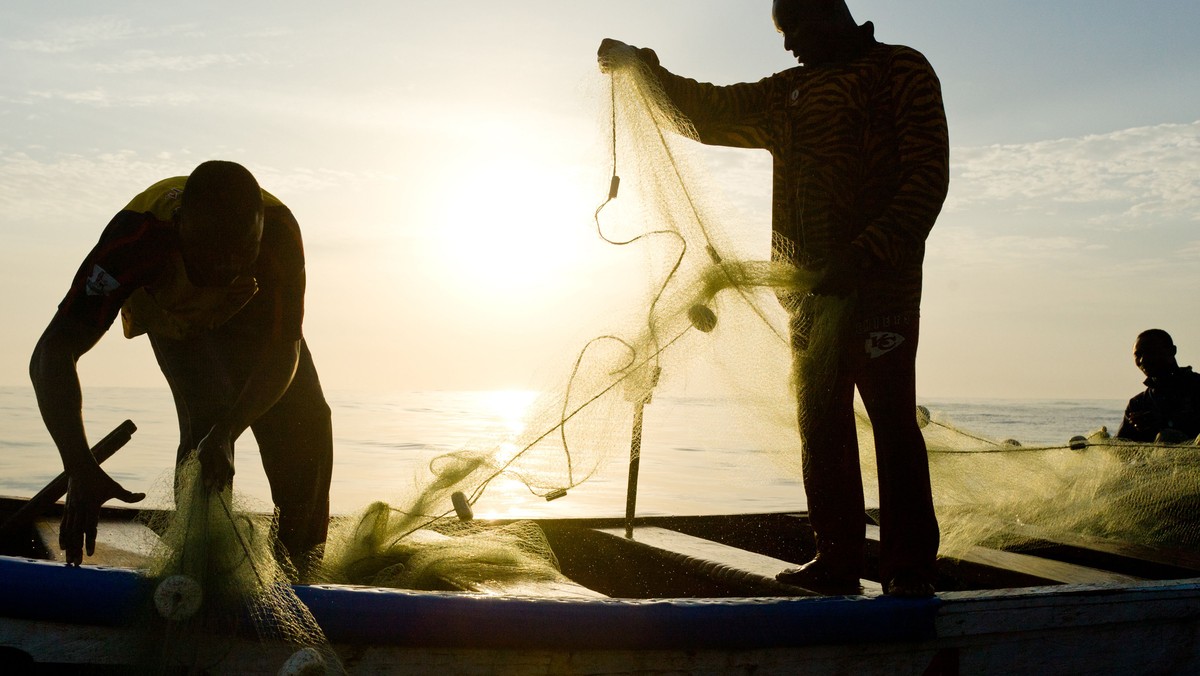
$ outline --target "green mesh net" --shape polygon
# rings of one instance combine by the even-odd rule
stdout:
[[[562,380],[548,385],[530,408],[521,432],[482,441],[430,461],[428,474],[409,495],[389,496],[332,525],[323,561],[312,569],[313,581],[426,589],[503,590],[515,582],[562,580],[555,557],[539,528],[530,521],[491,527],[460,518],[498,481],[520,484],[537,497],[561,499],[614,460],[628,460],[633,420],[655,392],[701,372],[735,422],[746,446],[763,450],[771,463],[747,463],[729,483],[746,486],[770,477],[800,477],[799,415],[820,416],[821,410],[796,410],[804,389],[824,390],[837,362],[818,347],[792,354],[785,303],[808,292],[812,277],[787,263],[789,251],[761,249],[732,234],[766,227],[765,223],[734,227],[702,171],[694,132],[665,100],[654,79],[637,59],[618,54],[611,61],[609,101],[613,172],[608,199],[595,213],[597,232],[609,244],[638,250],[645,263],[646,296],[564,363]],[[1043,539],[1092,536],[1152,546],[1196,548],[1195,519],[1200,473],[1197,446],[1159,447],[1119,443],[1102,432],[1063,446],[1031,447],[977,437],[923,411],[915,411],[927,441],[944,555],[958,555],[977,545],[1017,547]],[[202,662],[224,644],[209,638],[215,627],[248,625],[263,636],[295,646],[299,656],[332,671],[340,668],[314,622],[287,587],[288,566],[278,564],[268,522],[248,516],[227,494],[207,496],[184,480],[177,510],[163,529],[163,551],[149,574],[168,588],[167,611],[159,611],[164,659]],[[839,334],[853,301],[811,297],[823,304],[810,346],[836,344],[819,336]],[[868,504],[877,503],[873,439],[868,419],[858,413],[861,464]]]

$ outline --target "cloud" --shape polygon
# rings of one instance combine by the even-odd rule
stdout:
[[[96,72],[126,74],[150,71],[171,72],[184,72],[200,70],[216,66],[238,66],[252,64],[263,64],[267,62],[263,56],[255,54],[163,54],[144,49],[126,52],[118,59],[108,62],[96,62],[88,67]]]
[[[97,17],[48,27],[43,36],[7,41],[6,46],[13,51],[33,53],[46,57],[73,55],[80,60],[72,64],[74,68],[108,74],[124,74],[150,72],[187,72],[222,66],[227,67],[267,63],[263,55],[255,53],[203,51],[211,40],[218,40],[189,24],[163,25],[138,25],[127,19],[112,17]],[[258,41],[283,37],[290,33],[285,29],[262,29],[253,33],[249,38]],[[122,51],[121,46],[133,46]]]
[[[37,101],[58,101],[101,108],[120,107],[129,107],[134,108],[191,105],[200,99],[196,94],[178,91],[152,94],[126,95],[116,95],[103,87],[94,87],[89,89],[68,91],[64,90],[29,91],[21,101],[25,103],[33,103]]]
[[[127,40],[143,34],[127,20],[114,17],[97,17],[54,26],[47,36],[7,41],[7,46],[14,51],[25,51],[46,54],[59,54],[70,53],[88,49],[100,45]]]
[[[1187,124],[1167,124],[1122,130],[1104,134],[1012,145],[955,148],[952,153],[953,187],[945,209],[950,212],[992,209],[1025,213],[1057,214],[1067,211],[1076,215],[1077,221],[1104,228],[1137,229],[1166,220],[1200,221],[1200,121]]]

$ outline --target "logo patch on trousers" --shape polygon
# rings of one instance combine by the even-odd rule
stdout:
[[[892,332],[873,332],[869,334],[865,344],[866,351],[870,358],[874,359],[882,356],[891,351],[903,343],[905,339],[902,335]]]

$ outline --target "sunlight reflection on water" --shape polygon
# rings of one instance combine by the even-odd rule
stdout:
[[[524,414],[536,393],[527,391],[435,392],[387,393],[327,392],[334,417],[335,466],[330,498],[334,513],[350,513],[377,499],[402,504],[426,482],[428,463],[443,454],[520,434]],[[662,396],[647,407],[637,502],[638,515],[803,510],[804,498],[798,477],[785,474],[771,459],[739,438],[738,425],[726,417],[716,401]],[[178,429],[169,393],[166,389],[98,388],[85,390],[85,419],[93,442],[128,417],[139,427],[131,442],[105,465],[112,476],[131,490],[149,492],[148,505],[170,505],[170,482]],[[941,402],[929,404],[958,424],[994,438],[1012,437],[1032,441],[1061,441],[1104,424],[1120,422],[1121,402]],[[548,502],[507,476],[494,481],[473,508],[479,518],[530,516],[622,516],[625,512],[628,446],[612,450],[615,462],[561,498]],[[32,495],[61,471],[61,464],[40,419],[30,388],[0,387],[0,495]],[[253,504],[267,509],[270,494],[251,434],[238,441],[235,488]]]

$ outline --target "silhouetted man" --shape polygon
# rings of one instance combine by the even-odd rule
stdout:
[[[1200,437],[1200,374],[1194,373],[1191,367],[1179,367],[1176,360],[1177,349],[1170,335],[1161,329],[1149,329],[1138,335],[1134,348],[1134,362],[1145,376],[1146,390],[1130,399],[1117,436],[1131,441],[1173,443],[1193,441]]]
[[[939,533],[932,503],[926,446],[916,421],[915,366],[925,240],[938,216],[948,188],[948,137],[939,81],[926,59],[914,49],[877,43],[870,23],[858,26],[842,0],[775,0],[772,14],[785,46],[802,65],[755,82],[716,87],[668,73],[651,49],[635,50],[660,81],[668,98],[691,121],[702,143],[770,150],[774,159],[772,220],[777,252],[801,267],[822,273],[812,293],[853,299],[852,323],[832,347],[810,345],[810,330],[821,311],[813,296],[780,298],[792,316],[792,338],[795,351],[831,347],[839,357],[836,377],[829,391],[804,390],[798,405],[805,488],[818,551],[805,566],[780,572],[779,580],[828,593],[856,593],[864,565],[865,515],[853,403],[856,386],[874,427],[881,511],[882,579],[888,594],[918,597],[932,595]],[[607,39],[598,51],[602,69],[611,51],[634,49]]]
[[[199,165],[190,176],[165,179],[151,186],[115,215],[79,269],[65,297],[36,347],[29,367],[41,415],[58,448],[70,482],[59,542],[69,564],[81,564],[85,540],[88,555],[94,553],[99,507],[110,498],[136,503],[145,495],[126,490],[105,473],[90,454],[81,415],[82,397],[76,364],[121,314],[126,338],[146,333],[173,395],[181,430],[177,463],[196,450],[205,488],[218,491],[231,484],[234,471],[234,442],[247,427],[254,431],[277,510],[278,540],[301,570],[326,539],[332,459],[330,411],[301,331],[305,285],[304,253],[298,224],[285,205],[261,189],[249,171],[233,162],[211,161]]]

